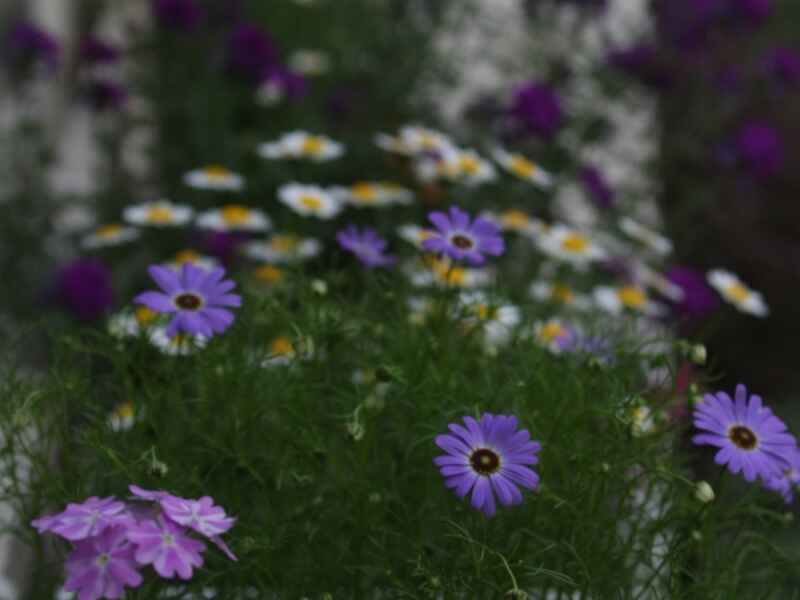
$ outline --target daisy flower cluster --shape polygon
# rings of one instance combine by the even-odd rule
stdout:
[[[113,497],[100,498],[93,496],[80,503],[71,503],[60,513],[40,517],[31,523],[40,534],[51,533],[71,543],[73,548],[65,563],[66,572],[65,591],[76,592],[79,600],[92,600],[124,597],[125,588],[138,588],[144,581],[143,571],[149,566],[161,578],[190,580],[204,562],[203,555],[207,549],[204,539],[214,544],[232,561],[238,560],[221,537],[233,527],[236,518],[227,516],[223,508],[214,504],[213,498],[206,496],[196,499],[187,499],[162,491],[150,491],[131,484],[132,499],[120,501]]]

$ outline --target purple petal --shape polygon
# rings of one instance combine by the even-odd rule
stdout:
[[[170,297],[163,293],[152,291],[149,291],[138,294],[132,301],[137,304],[142,304],[157,312],[176,312],[177,309]]]

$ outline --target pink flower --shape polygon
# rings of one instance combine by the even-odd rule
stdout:
[[[188,527],[207,537],[212,538],[229,530],[235,522],[235,518],[227,517],[223,508],[219,506],[215,506],[211,497],[205,496],[197,500],[186,499],[172,496],[160,500],[161,506],[166,516],[177,524]]]
[[[95,600],[102,598],[114,599],[123,597],[125,587],[139,587],[143,579],[133,558],[134,548],[126,538],[126,526],[113,526],[105,529],[103,533],[90,539],[79,541],[67,561],[68,576],[64,586],[64,590],[78,592],[78,600]]]
[[[128,537],[136,547],[134,558],[141,565],[151,564],[157,573],[165,578],[172,578],[176,576],[188,581],[192,576],[194,567],[198,567],[203,564],[202,553],[207,548],[204,543],[193,539],[187,536],[183,528],[167,519],[159,517],[155,520],[149,520],[130,527],[128,531]]]
[[[125,504],[111,497],[101,499],[93,496],[87,499],[81,504],[70,503],[62,513],[42,517],[33,521],[32,524],[40,534],[47,531],[51,531],[71,541],[83,540],[100,534],[106,529],[114,525],[129,523],[131,518],[126,511]]]

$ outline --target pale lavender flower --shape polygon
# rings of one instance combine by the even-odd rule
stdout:
[[[450,208],[449,216],[442,212],[433,212],[428,215],[429,220],[436,226],[437,230],[432,237],[425,240],[422,245],[425,250],[442,253],[456,260],[464,259],[474,265],[481,265],[485,263],[484,254],[499,256],[503,254],[505,249],[500,227],[494,223],[480,217],[471,222],[469,214],[454,206]]]
[[[151,564],[157,573],[164,578],[172,578],[176,575],[182,579],[187,580],[191,578],[195,567],[200,567],[203,563],[202,553],[207,549],[204,543],[187,536],[184,528],[165,518],[159,518],[155,520],[149,520],[130,527],[127,536],[136,547],[134,558],[141,565]]]
[[[145,305],[156,312],[177,313],[167,328],[167,335],[172,338],[180,331],[211,337],[216,333],[222,333],[233,323],[234,315],[223,307],[241,307],[241,296],[229,293],[236,285],[232,280],[224,280],[225,269],[221,267],[207,270],[186,262],[179,273],[169,268],[151,264],[147,271],[163,291],[148,291],[140,294],[134,298],[134,302]]]
[[[105,530],[102,534],[77,542],[74,550],[67,559],[66,566],[68,575],[64,587],[65,591],[78,592],[78,600],[96,600],[100,598],[114,599],[123,597],[125,587],[137,587],[141,585],[143,578],[133,557],[134,549],[126,537],[127,526],[115,526]]]
[[[89,538],[100,534],[109,527],[128,523],[132,520],[126,511],[125,504],[112,497],[102,499],[92,496],[80,504],[70,503],[64,511],[56,515],[44,516],[31,522],[40,534],[49,531],[61,536],[70,541],[77,541]]]
[[[223,508],[214,504],[213,498],[206,496],[202,497],[198,500],[169,496],[160,499],[160,504],[166,516],[177,524],[188,527],[209,538],[213,538],[229,530],[235,524],[235,518],[227,516]]]
[[[352,253],[368,268],[379,267],[389,267],[395,264],[397,260],[396,256],[384,254],[388,242],[378,235],[376,231],[367,227],[361,233],[356,226],[351,224],[337,233],[336,238],[341,247]]]

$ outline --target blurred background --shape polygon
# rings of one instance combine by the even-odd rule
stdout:
[[[373,134],[416,121],[445,129],[464,142],[498,139],[525,149],[569,182],[557,189],[553,215],[590,228],[622,207],[673,239],[676,259],[668,277],[685,291],[685,301],[676,307],[682,334],[705,342],[710,352],[709,374],[726,389],[743,380],[797,419],[800,376],[793,349],[800,347],[800,314],[796,299],[800,277],[800,3],[792,0],[277,0],[271,2],[235,0],[2,0],[0,11],[0,260],[5,290],[0,297],[0,334],[11,340],[46,313],[83,322],[94,323],[128,296],[126,273],[142,271],[143,256],[111,274],[101,260],[82,258],[80,239],[87,231],[114,220],[128,203],[162,197],[180,200],[183,172],[200,164],[253,165],[252,146],[291,129],[319,131],[370,147]],[[715,267],[727,268],[764,295],[771,311],[769,319],[757,319],[720,306],[702,274]],[[34,330],[19,348],[33,370],[42,366],[44,338]],[[355,152],[336,176],[346,182],[363,176],[371,159]],[[226,257],[228,240],[202,239],[207,251]],[[252,192],[265,194],[274,182],[265,178]],[[437,190],[430,187],[428,201],[437,203]]]

